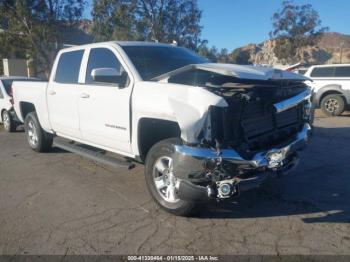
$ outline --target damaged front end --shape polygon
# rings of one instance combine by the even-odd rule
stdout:
[[[173,170],[178,180],[178,194],[180,199],[195,201],[202,201],[210,198],[225,199],[259,186],[269,177],[286,174],[296,166],[299,160],[298,153],[305,145],[309,139],[312,127],[311,91],[303,82],[303,78],[290,73],[286,76],[284,72],[263,70],[256,80],[252,76],[256,72],[244,71],[249,78],[237,77],[234,71],[223,68],[212,70],[202,66],[201,68],[192,67],[187,70],[179,70],[177,74],[167,76],[167,82],[193,85],[202,87],[223,98],[229,106],[210,106],[206,118],[197,138],[197,143],[189,143],[184,141],[183,145],[176,145],[174,155]]]

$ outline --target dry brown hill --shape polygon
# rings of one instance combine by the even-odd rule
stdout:
[[[342,63],[350,63],[350,35],[346,35],[333,32],[324,33],[319,43],[315,46],[308,46],[298,51],[303,59],[299,61],[308,64],[315,64],[338,63],[340,62],[340,54],[342,48]],[[269,64],[270,65],[277,64],[281,64],[281,63],[274,54],[273,50],[275,43],[273,40],[268,40],[258,44],[250,44],[236,49],[232,52],[231,56],[235,59],[237,63]]]

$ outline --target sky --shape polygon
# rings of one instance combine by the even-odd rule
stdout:
[[[225,48],[232,50],[250,43],[259,43],[269,38],[269,33],[272,28],[272,23],[271,18],[273,13],[281,7],[282,0],[197,0],[199,7],[203,12],[201,23],[203,27],[202,32],[202,38],[209,41],[209,46],[215,46],[220,49]],[[297,4],[303,4],[310,3],[319,14],[322,21],[322,26],[328,26],[331,31],[350,35],[350,0],[293,0]],[[89,16],[90,10],[86,10],[86,16]]]

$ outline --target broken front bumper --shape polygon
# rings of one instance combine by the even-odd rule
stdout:
[[[182,182],[180,186],[180,197],[185,198],[198,198],[203,197],[205,187],[198,186],[191,184],[194,174],[204,173],[203,172],[206,161],[226,161],[251,170],[259,170],[256,176],[251,177],[248,179],[233,179],[232,182],[240,192],[259,186],[262,182],[272,174],[288,172],[291,168],[295,167],[298,161],[296,154],[297,151],[301,150],[309,139],[312,128],[307,122],[300,132],[296,134],[294,140],[289,144],[279,147],[273,148],[267,151],[257,153],[250,159],[244,159],[238,152],[233,149],[223,149],[219,154],[214,150],[207,148],[192,147],[184,145],[179,145],[175,146],[174,161],[174,165],[173,170],[177,178]],[[189,196],[191,191],[194,194],[196,189],[199,196]]]

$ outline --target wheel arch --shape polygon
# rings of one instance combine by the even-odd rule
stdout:
[[[137,136],[138,142],[139,156],[141,161],[144,162],[147,154],[153,145],[162,140],[170,138],[181,138],[181,130],[178,122],[174,121],[160,119],[154,118],[150,118],[144,117],[146,118],[141,118],[138,122],[137,132],[138,132]]]
[[[323,87],[317,92],[314,103],[318,107],[320,107],[322,99],[328,95],[333,94],[337,94],[341,95],[346,103],[347,104],[349,104],[350,102],[350,92],[348,92],[342,89],[341,85],[331,84],[333,85],[327,85]]]
[[[20,102],[19,107],[20,105],[20,113],[23,120],[24,121],[27,115],[31,112],[36,112],[36,109],[34,104],[29,102]]]

